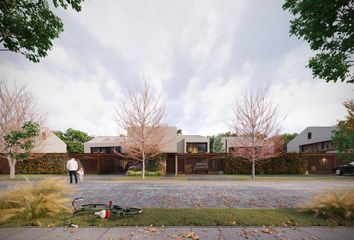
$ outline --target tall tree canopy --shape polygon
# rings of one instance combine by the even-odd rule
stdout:
[[[58,131],[54,131],[55,136],[56,135],[67,144],[67,151],[70,153],[83,153],[84,151],[84,143],[93,139],[93,137],[84,132],[70,128],[64,132]]]
[[[347,100],[343,105],[347,108],[348,115],[345,120],[338,121],[337,125],[337,129],[334,134],[332,139],[336,146],[339,153],[347,153],[350,151],[354,151],[354,101],[352,98],[351,100]]]
[[[353,57],[354,51],[354,2],[350,0],[286,0],[283,6],[283,10],[288,10],[296,18],[290,21],[290,34],[303,39],[309,43],[312,50],[318,52],[314,57],[310,58],[308,67],[312,69],[313,76],[321,78],[327,82],[332,81],[340,81],[350,83],[354,83],[354,78],[353,67],[354,61]]]
[[[47,0],[2,0],[0,3],[0,41],[5,49],[0,49],[2,52],[7,50],[22,54],[31,61],[35,62],[39,62],[39,58],[47,56],[47,51],[52,48],[52,43],[54,39],[58,37],[63,30],[63,24],[60,18],[55,15],[50,9],[50,5]],[[79,12],[81,9],[81,5],[84,0],[53,0],[53,5],[56,7],[62,7],[66,10],[69,5],[75,10]]]

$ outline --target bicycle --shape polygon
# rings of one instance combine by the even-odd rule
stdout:
[[[78,226],[72,223],[73,218],[79,214],[84,213],[93,213],[101,217],[102,221],[104,218],[119,217],[123,217],[135,215],[140,214],[144,211],[143,210],[138,208],[126,208],[116,205],[112,205],[112,200],[111,202],[110,200],[108,204],[99,203],[95,203],[83,204],[79,206],[76,206],[76,202],[81,201],[85,200],[84,199],[80,197],[81,198],[76,198],[72,201],[72,205],[74,209],[73,212],[72,216],[68,219],[67,224],[68,226],[77,228]],[[101,213],[105,214],[104,215],[104,216],[100,214]]]

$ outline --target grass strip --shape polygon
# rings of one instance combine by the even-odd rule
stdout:
[[[317,217],[305,212],[300,212],[296,209],[241,209],[227,208],[219,209],[211,208],[189,209],[174,209],[152,208],[148,208],[143,210],[142,214],[130,217],[105,219],[103,225],[100,220],[96,215],[90,214],[84,214],[74,218],[73,224],[77,224],[81,227],[98,226],[106,227],[123,226],[212,226],[354,226],[354,220],[337,219],[336,221]],[[69,215],[65,214],[58,218],[49,218],[40,220],[42,226],[46,227],[65,226],[65,220]],[[33,225],[33,223],[27,222],[20,219],[11,219],[2,225],[2,227],[12,227]]]

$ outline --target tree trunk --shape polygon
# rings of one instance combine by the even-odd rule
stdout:
[[[142,168],[142,177],[144,180],[145,176],[145,154],[143,151],[143,155]]]
[[[255,179],[255,159],[252,159],[252,179]]]
[[[8,157],[7,157],[10,169],[10,179],[14,179],[15,177],[15,170],[16,160],[11,158],[9,155]]]

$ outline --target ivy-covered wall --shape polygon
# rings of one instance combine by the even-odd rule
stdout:
[[[16,173],[21,174],[63,174],[67,173],[66,167],[66,163],[69,158],[69,155],[65,153],[48,153],[50,154],[39,155],[27,160],[19,161],[16,164]]]
[[[256,162],[256,173],[259,174],[261,173],[266,174],[304,174],[307,170],[307,160],[305,156],[301,154],[295,153],[288,153],[277,157],[262,161]],[[247,161],[243,160],[239,158],[229,158],[224,160],[224,172],[228,174],[251,174],[251,163]]]

